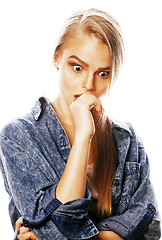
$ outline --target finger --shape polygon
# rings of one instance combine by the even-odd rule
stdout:
[[[80,102],[87,105],[88,106],[88,110],[91,110],[95,105],[96,110],[100,113],[102,113],[102,108],[103,110],[102,105],[102,104],[100,100],[101,99],[99,99],[93,95],[89,93],[85,93],[81,95],[76,101],[76,102]]]
[[[30,228],[22,227],[20,229],[20,234],[24,234],[28,232],[30,232]]]
[[[21,227],[22,227],[23,223],[22,217],[20,218],[16,221],[16,232],[19,232]]]
[[[35,240],[40,240],[34,233],[30,231],[31,232],[26,232],[28,233],[18,235],[18,239],[21,240],[30,240],[28,239]]]
[[[25,238],[24,239],[38,240],[40,239],[34,234],[34,233],[30,231],[31,232],[29,232],[25,234],[24,235]]]
[[[88,93],[84,95],[86,96],[83,97],[83,101],[84,101],[89,104],[89,110],[91,110],[94,106],[96,110],[100,113],[102,113],[102,108],[103,110],[102,106],[102,102],[96,97]]]

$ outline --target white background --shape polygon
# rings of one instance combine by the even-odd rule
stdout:
[[[151,169],[151,179],[154,185],[155,191],[161,212],[162,192],[161,181],[162,159],[161,155],[162,133],[162,75],[161,71],[162,67],[162,26],[161,1],[138,0],[134,1],[126,0],[100,0],[78,1],[70,0],[66,1],[44,0],[1,0],[0,3],[0,106],[0,129],[9,121],[29,111],[32,106],[39,96],[46,95],[51,101],[55,96],[58,83],[58,75],[52,64],[52,58],[55,42],[64,22],[68,16],[77,10],[91,8],[97,8],[108,12],[113,15],[122,27],[125,46],[125,58],[123,68],[118,80],[111,91],[109,97],[104,102],[106,110],[111,117],[120,120],[127,120],[131,122],[143,141],[150,159]],[[8,197],[4,190],[3,182],[0,175],[0,229],[1,239],[13,239],[13,234],[8,215],[7,204],[8,206]]]

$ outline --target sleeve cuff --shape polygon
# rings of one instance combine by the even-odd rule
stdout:
[[[40,221],[36,221],[34,222],[26,220],[28,219],[23,218],[23,225],[32,229],[36,231],[45,228],[45,226],[49,224],[48,223],[49,221],[54,224],[58,232],[64,236],[71,239],[82,239],[89,238],[97,234],[98,234],[98,230],[94,224],[88,217],[88,210],[89,204],[91,200],[91,192],[87,189],[86,188],[85,198],[82,198],[67,202],[67,203],[63,204],[57,199],[55,198],[46,206],[45,211],[45,218]],[[47,216],[48,218],[48,222],[47,221]]]
[[[124,215],[116,216],[111,217],[100,222],[97,225],[98,230],[113,231],[117,233],[119,235],[126,240],[134,240],[141,236],[147,228],[153,219],[154,216],[156,212],[156,208],[151,204],[149,204],[146,209],[146,211],[142,218],[138,223],[137,225],[133,224],[132,226],[126,224],[128,220],[126,221],[123,219]]]
[[[44,218],[43,218],[40,220],[35,221],[31,221],[26,218],[23,218],[23,224],[25,227],[32,228],[37,228],[41,226],[45,222],[47,218],[55,209],[61,205],[61,202],[59,200],[55,198],[55,199],[52,200],[47,206],[45,210],[45,214]]]
[[[51,219],[56,225],[60,232],[61,232],[67,237],[71,239],[83,239],[92,237],[94,235],[98,234],[98,231],[96,227],[92,221],[88,218],[88,209],[91,198],[91,192],[87,189],[86,188],[85,198],[82,198],[67,202],[67,203],[61,205],[52,213],[50,217]]]

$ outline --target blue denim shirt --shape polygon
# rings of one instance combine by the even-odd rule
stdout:
[[[86,188],[85,198],[77,199],[63,204],[56,198],[55,193],[56,187],[63,173],[70,151],[70,144],[64,129],[59,121],[52,105],[48,100],[42,97],[36,103],[30,113],[10,123],[1,130],[0,137],[0,166],[2,173],[6,190],[10,196],[9,212],[14,231],[16,220],[23,215],[23,224],[28,227],[41,239],[49,240],[54,239],[60,240],[69,239],[86,239],[98,233],[99,230],[110,230],[115,232],[123,238],[127,240],[144,239],[151,239],[155,240],[160,238],[160,228],[157,207],[152,186],[149,177],[149,162],[142,143],[135,133],[130,123],[129,124],[112,121],[113,129],[113,133],[116,149],[119,159],[119,165],[116,171],[112,186],[113,213],[111,217],[102,220],[94,224],[88,217],[88,207],[91,200],[91,192]]]

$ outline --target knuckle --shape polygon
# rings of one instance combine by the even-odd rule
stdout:
[[[18,226],[22,224],[22,217],[20,218],[16,221],[16,226]]]
[[[20,233],[23,234],[25,229],[26,228],[22,227],[20,229]]]
[[[19,225],[20,221],[19,218],[16,222],[16,225]]]
[[[17,237],[19,240],[23,240],[23,238],[20,233]]]

